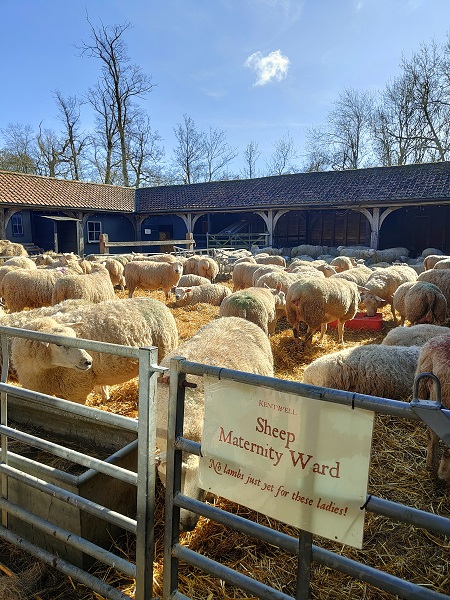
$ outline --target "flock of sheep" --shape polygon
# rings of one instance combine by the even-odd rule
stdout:
[[[32,259],[24,255],[8,258],[0,268],[0,292],[5,308],[0,321],[3,325],[130,346],[158,346],[160,364],[167,367],[172,356],[184,356],[193,361],[270,376],[274,376],[274,363],[269,337],[274,333],[278,319],[285,317],[303,349],[317,343],[313,337],[319,332],[322,340],[329,323],[336,321],[339,344],[344,345],[345,323],[355,317],[358,308],[373,316],[381,306],[389,305],[395,322],[399,312],[402,326],[407,320],[411,326],[392,329],[382,343],[356,346],[325,355],[311,362],[305,369],[303,381],[310,384],[401,400],[411,396],[415,374],[424,371],[435,373],[441,380],[443,405],[450,407],[450,386],[446,367],[450,358],[450,332],[445,326],[450,306],[450,258],[431,248],[417,260],[408,259],[405,248],[377,251],[364,248],[341,248],[334,256],[326,253],[322,247],[304,246],[293,250],[290,260],[272,248],[257,252],[241,251],[222,252],[215,258],[197,254],[188,258],[165,254],[152,256],[124,255],[104,258],[45,254]],[[38,342],[14,337],[10,346],[10,375],[27,388],[83,404],[96,387],[106,398],[109,386],[126,382],[138,375],[138,364],[131,359]],[[164,291],[167,301],[172,295],[176,307],[205,303],[219,307],[219,317],[203,327],[190,339],[180,344],[177,323],[170,308],[164,303],[149,297],[132,297],[136,289]],[[198,387],[186,389],[185,436],[200,441],[203,415],[203,387],[200,378],[193,378]],[[163,454],[166,446],[168,382],[165,376],[158,381],[157,414],[158,447]],[[426,464],[442,479],[450,483],[450,459],[438,457],[438,440],[430,432]],[[200,499],[204,493],[197,485],[198,457],[189,456],[183,465],[186,494]],[[182,510],[181,519],[183,529],[195,527],[197,516]],[[230,273],[233,287],[214,282],[220,271]],[[434,389],[422,382],[420,390],[421,398],[433,397]],[[119,300],[114,287],[128,290],[128,298]],[[165,466],[163,462],[158,467],[161,480],[165,481]]]

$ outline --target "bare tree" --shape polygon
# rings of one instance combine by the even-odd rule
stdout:
[[[226,168],[237,155],[237,149],[230,146],[226,141],[226,135],[225,131],[217,129],[212,129],[210,126],[209,133],[203,136],[203,141],[205,161],[205,180],[209,182],[218,178],[218,176],[222,179],[226,177]]]
[[[37,169],[39,174],[51,177],[63,176],[67,176],[68,170],[67,162],[65,158],[65,153],[68,146],[68,141],[53,131],[49,129],[42,130],[42,122],[39,126],[39,132],[36,139],[39,150],[39,156],[37,162]]]
[[[198,131],[192,118],[186,114],[183,114],[183,124],[178,124],[174,129],[177,144],[174,149],[173,159],[174,167],[180,174],[183,183],[190,184],[201,181],[205,168],[204,135],[202,132]]]
[[[448,64],[445,56],[446,50],[432,41],[430,45],[422,44],[419,51],[413,54],[410,59],[402,58],[402,65],[404,76],[408,78],[411,87],[414,107],[424,127],[421,138],[426,144],[431,157],[440,160],[446,160],[450,149],[450,90],[448,70]]]
[[[130,121],[135,111],[134,102],[137,98],[144,98],[153,86],[149,77],[143,73],[140,67],[130,64],[130,60],[127,54],[127,47],[122,37],[125,32],[132,26],[128,23],[108,27],[102,24],[97,30],[88,20],[91,30],[91,43],[84,43],[81,49],[83,54],[99,59],[102,63],[102,76],[98,83],[98,87],[102,90],[102,98],[110,100],[109,106],[103,106],[103,110],[108,108],[111,113],[111,119],[117,132],[120,156],[122,184],[129,187],[128,162],[127,149],[129,145],[127,138]]]
[[[242,177],[250,179],[256,177],[256,163],[259,158],[261,154],[258,144],[254,141],[250,141],[247,145],[244,151],[244,168],[242,172]]]
[[[298,169],[292,162],[297,158],[298,154],[293,139],[288,132],[274,143],[274,151],[267,163],[268,175],[279,175],[296,172]]]
[[[36,173],[36,159],[38,152],[36,146],[35,135],[30,125],[16,124],[11,123],[5,128],[0,130],[4,143],[4,145],[1,151],[0,163],[4,169],[24,173]]]
[[[332,160],[330,154],[328,132],[321,128],[315,127],[307,128],[306,135],[306,140],[304,157],[305,159],[303,170],[307,172],[312,172],[325,171],[331,169]]]
[[[72,97],[64,98],[59,90],[55,90],[54,95],[59,111],[59,118],[63,125],[64,129],[64,135],[67,141],[64,159],[68,163],[71,178],[77,180],[81,178],[82,167],[81,162],[82,154],[87,142],[87,136],[82,135],[79,130],[80,120],[80,102],[76,96]]]
[[[137,188],[144,184],[153,184],[161,179],[161,162],[164,156],[164,149],[160,144],[161,138],[158,132],[152,129],[148,116],[141,114],[133,119],[131,129],[127,136],[129,146],[127,152],[129,160],[130,169],[134,175],[133,187]]]

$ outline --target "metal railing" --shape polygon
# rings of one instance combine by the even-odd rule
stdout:
[[[181,560],[264,600],[290,600],[294,598],[182,546],[179,542],[180,525],[178,520],[181,507],[278,547],[298,557],[296,593],[295,600],[307,600],[309,596],[309,585],[313,561],[370,584],[377,588],[410,600],[441,600],[450,598],[446,595],[415,584],[312,544],[312,534],[301,530],[297,539],[191,498],[183,494],[181,488],[182,453],[187,452],[201,456],[201,445],[183,437],[183,419],[185,387],[183,383],[187,374],[200,376],[204,375],[279,391],[403,418],[420,420],[416,408],[408,403],[319,387],[190,362],[179,357],[171,360],[166,475],[165,529],[163,598],[187,599],[178,589],[178,562]],[[450,535],[450,519],[380,498],[369,495],[362,509],[444,535]],[[436,405],[429,408],[439,411],[447,425],[447,436],[450,435],[450,412]]]
[[[147,600],[152,597],[154,544],[153,521],[155,482],[156,419],[155,415],[156,375],[166,370],[157,365],[157,347],[135,348],[75,338],[69,338],[2,326],[0,332],[2,351],[1,415],[0,434],[1,444],[0,459],[2,524],[0,528],[0,537],[13,543],[107,598],[114,600],[127,600],[129,596],[77,566],[8,529],[8,516],[13,516],[51,536],[136,580],[135,600]],[[139,360],[139,419],[136,420],[6,384],[9,366],[8,337],[21,337],[99,352],[104,352]],[[8,398],[9,394],[30,405],[39,405],[63,411],[67,419],[89,419],[131,432],[136,435],[136,440],[103,461],[65,446],[13,428],[8,425]],[[14,439],[83,466],[88,469],[78,480],[95,471],[137,487],[136,519],[131,518],[49,482],[44,478],[34,476],[17,467],[33,464],[42,467],[41,472],[54,475],[57,470],[25,457],[19,457],[8,450],[8,439]],[[57,523],[52,523],[8,500],[8,480],[18,481],[32,488],[115,525],[136,536],[136,565],[117,555],[62,527]],[[137,473],[113,464],[114,459],[133,447],[137,447]],[[67,481],[75,477],[60,472]],[[9,464],[14,458],[16,467]]]

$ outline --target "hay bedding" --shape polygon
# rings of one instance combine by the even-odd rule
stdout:
[[[423,423],[404,421],[392,417],[377,415],[375,421],[369,490],[373,495],[450,517],[449,488],[435,480],[425,467],[426,432]],[[314,536],[313,543],[396,576],[450,595],[450,575],[448,570],[449,540],[442,536],[384,518],[368,512],[366,516],[364,550],[357,550]],[[269,545],[219,525],[201,517],[195,531],[181,535],[181,542],[194,550],[291,595],[295,595],[297,561],[295,557]],[[305,354],[300,351],[284,318],[271,339],[277,377],[301,381],[304,368],[314,359],[326,353],[339,350],[336,330],[329,331],[321,345],[314,344]],[[365,599],[370,600],[389,599],[392,595],[313,562],[311,581],[311,598],[321,600]],[[180,592],[196,600],[247,598],[251,596],[180,562],[179,572]],[[111,388],[111,400],[103,404],[98,396],[91,394],[88,403],[102,409],[133,417],[137,417],[138,381],[134,380]],[[218,316],[219,308],[206,305],[178,308],[168,302],[178,323],[181,340],[189,339],[205,323]],[[155,522],[156,555],[154,569],[157,595],[162,591],[164,487],[158,482]],[[44,597],[50,599],[98,600],[99,596],[67,578],[56,576],[58,583]],[[216,506],[295,536],[295,529],[222,498],[210,498]],[[389,309],[384,309],[384,331],[345,330],[344,337],[347,346],[380,342],[393,325]],[[100,565],[96,576],[120,588],[132,597],[135,583]],[[134,561],[134,540],[128,536],[118,543],[116,550]],[[165,302],[163,292],[138,292],[134,295],[148,295]],[[24,562],[23,553],[9,548],[6,553],[0,551],[0,562],[10,551]],[[19,569],[28,569],[36,562],[29,557]],[[16,600],[22,600],[27,596],[19,595]]]

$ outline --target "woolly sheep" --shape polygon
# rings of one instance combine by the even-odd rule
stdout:
[[[449,259],[450,257],[442,254],[431,254],[424,257],[423,264],[425,270],[429,270],[433,268],[434,268],[435,264],[441,261],[442,260]]]
[[[284,257],[277,255],[261,256],[257,255],[256,254],[255,259],[258,264],[271,265],[277,265],[282,267],[286,267],[286,261]]]
[[[8,259],[3,262],[3,266],[13,266],[21,268],[30,269],[36,269],[37,267],[36,263],[30,258],[26,256],[15,256]]]
[[[258,325],[268,336],[274,333],[277,321],[285,312],[286,301],[284,292],[281,291],[281,286],[276,290],[267,288],[257,287],[253,287],[235,292],[224,299],[220,306],[219,317],[229,317],[233,316],[243,318]]]
[[[437,286],[446,298],[448,310],[450,306],[450,269],[431,269],[422,273],[418,276],[417,281],[421,281],[431,283]]]
[[[430,255],[440,255],[442,256],[443,254],[441,250],[434,248],[430,247],[432,248],[427,248],[422,251],[421,255],[423,259]]]
[[[178,332],[175,320],[169,308],[163,303],[153,299],[140,297],[131,299],[108,301],[97,304],[78,303],[72,310],[54,313],[52,319],[63,324],[76,324],[77,337],[81,338],[135,347],[158,346],[159,361],[178,344]],[[81,372],[59,367],[51,369],[42,364],[40,370],[35,366],[29,370],[29,360],[35,360],[33,346],[31,340],[15,338],[11,346],[12,363],[16,371],[19,382],[26,387],[51,395],[56,394],[65,399],[84,404],[88,395],[95,387],[112,385],[124,383],[138,375],[138,360],[103,353],[91,352],[92,360],[92,368],[88,371]],[[47,331],[45,326],[41,326],[39,331]],[[31,328],[29,323],[23,328]]]
[[[370,268],[364,265],[361,265],[331,276],[334,278],[339,278],[354,282],[360,287],[364,287],[369,279],[373,272]]]
[[[299,324],[304,321],[307,325],[307,331],[304,341],[305,346],[309,345],[314,334],[321,329],[321,341],[327,329],[327,323],[338,320],[338,342],[343,345],[343,334],[345,321],[350,320],[355,316],[358,307],[359,295],[357,284],[342,279],[328,278],[319,279],[306,277],[292,284],[288,290],[286,298],[286,312],[288,322],[292,325],[294,337],[298,337]]]
[[[406,294],[415,283],[416,282],[410,281],[402,284],[398,287],[394,293],[393,298],[393,305],[394,309],[400,316],[400,325],[403,326],[405,321],[406,316],[405,305],[405,298]]]
[[[244,262],[253,264],[257,264],[255,258],[252,256],[245,256],[237,259],[236,260],[234,263],[234,265],[240,264],[240,263]]]
[[[204,326],[189,340],[185,342],[173,351],[160,363],[169,368],[171,356],[181,356],[190,361],[268,376],[273,376],[273,356],[268,338],[258,326],[238,317],[218,318]],[[196,388],[186,387],[183,435],[195,441],[201,441],[204,407],[204,396],[203,377],[188,376],[188,380],[196,384]],[[167,424],[169,387],[166,382],[168,378],[160,378],[158,383],[157,402],[157,446],[163,454],[167,447]],[[204,500],[206,492],[198,487],[198,474],[199,458],[194,455],[185,455],[183,459],[182,472],[182,493],[199,500]],[[192,530],[197,522],[198,516],[181,508],[180,515],[180,522],[183,530]],[[158,474],[165,485],[165,462],[161,461],[158,467]]]
[[[181,287],[177,286],[174,291],[176,300],[175,301],[176,306],[179,307],[191,305],[199,303],[206,303],[215,306],[220,306],[222,300],[231,294],[230,289],[226,286],[219,284],[208,284],[210,285],[205,285],[189,287]]]
[[[177,285],[180,278],[183,272],[183,266],[179,263],[171,263],[151,261],[133,261],[126,264],[124,270],[124,275],[127,287],[129,291],[129,299],[133,296],[135,289],[140,288],[146,290],[153,290],[162,289],[167,299],[171,288]]]
[[[338,249],[340,256],[346,256],[350,258],[368,260],[373,258],[376,252],[373,248],[362,246],[351,246],[347,247],[343,246],[339,246]]]
[[[351,258],[346,256],[340,256],[333,258],[333,259],[330,264],[335,268],[336,272],[340,273],[341,272],[346,271],[353,268],[354,266],[353,262]]]
[[[10,242],[9,240],[0,240],[0,256],[4,257],[21,256],[28,256],[28,252],[22,244]]]
[[[122,291],[125,286],[124,269],[124,265],[116,259],[112,258],[108,258],[103,264],[109,274],[113,287],[118,286]]]
[[[308,365],[304,372],[303,382],[317,386],[399,400],[405,400],[411,395],[420,348],[413,346],[408,347],[373,344],[357,346],[325,355],[315,360]]]
[[[432,283],[421,281],[416,281],[406,293],[404,301],[405,313],[405,317],[412,325],[421,324],[434,324],[438,325],[443,324],[446,319],[447,307],[447,301],[445,297],[438,287]]]
[[[384,269],[378,269],[374,271],[366,283],[364,292],[361,295],[361,300],[366,308],[368,317],[376,314],[378,307],[390,304],[394,322],[396,322],[396,316],[393,304],[393,296],[397,288],[403,283],[410,281],[416,281],[418,277],[416,272],[411,267],[404,265],[399,266],[391,266]]]
[[[238,264],[234,267],[232,275],[233,291],[236,291],[250,287],[253,285],[253,274],[257,269],[261,268],[262,265],[243,262]]]
[[[317,267],[316,267],[318,271],[323,273],[325,277],[330,277],[335,274],[337,273],[335,267],[330,264],[324,263],[326,264],[317,265]]]
[[[386,262],[390,264],[403,259],[409,256],[409,250],[404,247],[398,247],[394,248],[389,248],[381,250],[377,249],[371,257],[370,262],[376,263],[377,262]]]
[[[255,286],[256,281],[263,275],[271,272],[278,271],[283,268],[282,267],[277,265],[271,264],[267,264],[269,265],[260,265],[259,268],[254,271],[252,275],[252,286]]]
[[[444,258],[444,259],[437,262],[435,264],[433,268],[436,269],[449,269],[450,267],[450,258]]]
[[[450,380],[449,375],[450,353],[450,333],[444,335],[435,337],[424,344],[420,350],[416,373],[416,377],[421,373],[431,373],[439,379],[441,388],[441,402],[444,408],[450,409]],[[426,465],[434,472],[440,480],[450,483],[450,456],[447,445],[443,452],[441,459],[439,461],[439,436],[427,427],[428,437]],[[420,399],[429,399],[436,400],[436,385],[428,378],[419,380],[418,393]]]
[[[179,262],[179,258],[171,254],[164,253],[166,254],[149,255],[145,256],[134,256],[133,260],[149,260],[159,262],[163,262],[174,263]]]
[[[95,270],[88,274],[77,275],[79,274],[66,275],[58,279],[55,283],[52,294],[52,306],[68,299],[85,299],[94,303],[115,299],[115,293],[108,270],[99,264],[95,266]]]
[[[291,253],[291,257],[293,258],[297,256],[303,255],[307,255],[313,258],[317,258],[320,255],[326,253],[323,246],[303,244],[296,247],[292,248]]]
[[[211,285],[210,279],[193,274],[183,274],[178,282],[177,287],[188,287],[206,285]]]
[[[277,289],[278,286],[281,286],[281,289],[284,293],[286,295],[289,288],[293,283],[301,278],[301,274],[291,273],[281,270],[272,271],[261,276],[255,283],[254,287],[260,287],[262,288],[267,287],[273,289]]]
[[[450,333],[449,328],[442,326],[430,324],[421,324],[408,327],[397,327],[389,331],[388,333],[382,341],[382,345],[409,346],[422,346],[430,339],[439,335]]]
[[[11,312],[21,311],[25,308],[37,308],[41,306],[51,306],[53,289],[56,281],[67,273],[67,269],[38,269],[34,270],[24,269],[15,269],[5,274],[1,283],[0,290],[0,294],[3,298],[4,302]]]

